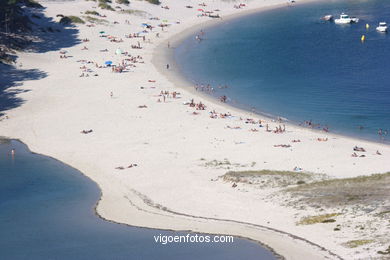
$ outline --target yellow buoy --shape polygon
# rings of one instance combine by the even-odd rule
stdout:
[[[366,27],[367,31],[368,30],[370,26],[367,22]]]
[[[361,37],[361,41],[364,42],[365,40],[365,35],[362,35]]]

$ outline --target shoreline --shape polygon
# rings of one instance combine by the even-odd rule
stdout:
[[[390,151],[389,147],[344,137],[331,138],[327,146],[314,141],[317,136],[332,136],[290,126],[293,131],[280,135],[261,133],[257,136],[243,131],[226,130],[226,122],[221,119],[213,121],[204,114],[197,117],[191,115],[192,110],[182,105],[180,100],[170,100],[166,103],[155,103],[156,95],[160,90],[183,90],[183,100],[195,96],[204,99],[218,110],[229,111],[248,116],[248,112],[218,102],[210,97],[205,97],[191,88],[182,88],[180,83],[161,74],[156,65],[149,65],[161,45],[166,41],[165,36],[159,44],[148,46],[138,54],[145,55],[145,66],[136,71],[122,74],[103,74],[95,81],[63,76],[63,70],[70,71],[69,76],[78,72],[69,61],[60,65],[61,72],[53,71],[52,76],[60,88],[46,88],[40,93],[40,85],[50,86],[51,81],[27,82],[32,91],[23,96],[29,102],[18,108],[8,112],[11,118],[0,124],[5,136],[23,140],[31,150],[55,158],[77,169],[96,183],[101,191],[101,196],[94,209],[102,219],[133,226],[170,230],[179,230],[215,234],[225,234],[252,239],[270,247],[288,259],[302,259],[302,254],[307,259],[332,257],[333,252],[344,257],[352,253],[337,246],[342,239],[329,241],[333,237],[331,232],[324,227],[313,227],[313,232],[295,226],[294,211],[277,206],[279,201],[264,202],[258,195],[258,191],[248,188],[249,192],[244,193],[214,179],[227,172],[225,168],[208,168],[200,164],[199,158],[215,159],[228,158],[233,162],[244,164],[255,161],[258,165],[255,169],[272,169],[289,170],[296,164],[303,164],[308,172],[328,172],[340,178],[388,170],[384,162]],[[368,166],[366,162],[351,159],[348,154],[352,146],[357,143],[368,147],[370,154]],[[274,149],[272,145],[279,142],[289,142],[293,138],[301,138],[305,146],[287,150]],[[33,61],[25,66],[38,66],[52,72],[52,60],[57,54],[45,54],[49,60]],[[119,173],[114,167],[130,160],[140,163],[140,167]],[[93,36],[94,44],[91,48],[98,49],[104,45],[95,45],[101,40],[88,29],[81,26],[79,38]],[[169,31],[168,38],[176,37],[179,32],[184,37],[183,31],[201,21],[193,19],[173,34]],[[74,56],[92,58],[80,50],[81,44],[68,49]],[[148,78],[158,79],[154,87],[140,90],[132,86],[145,86]],[[79,133],[81,126],[95,129],[92,135],[84,136]],[[374,157],[370,153],[379,147],[384,150],[384,158]],[[260,7],[240,12],[236,16],[245,15],[249,12],[259,12]],[[101,98],[113,90],[117,94],[115,99]],[[149,8],[155,12],[161,11],[142,3],[137,3],[141,7]],[[61,97],[69,102],[68,106],[52,97]],[[252,170],[248,167],[234,166],[232,170]],[[147,104],[147,110],[137,110],[136,105]],[[103,27],[117,34],[127,31]],[[226,141],[244,141],[244,148],[239,144]],[[315,237],[318,232],[324,232],[324,238]],[[20,58],[24,61],[35,54],[30,54]],[[313,151],[314,157],[307,156],[307,151]],[[102,55],[96,56],[101,61],[107,58]],[[115,13],[114,19],[124,19]],[[49,101],[42,105],[39,99]],[[287,237],[286,233],[300,239]],[[60,81],[69,78],[69,83]],[[160,120],[157,115],[166,115]],[[312,210],[304,214],[314,214]],[[50,123],[57,119],[58,124]],[[82,2],[86,6],[93,4]],[[346,153],[346,157],[338,158]]]

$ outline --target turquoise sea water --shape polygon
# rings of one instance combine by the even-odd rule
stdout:
[[[381,141],[377,133],[379,129],[390,130],[390,34],[378,33],[375,29],[379,22],[384,21],[390,24],[390,1],[382,0],[333,0],[284,7],[255,14],[228,21],[223,21],[219,25],[205,29],[204,39],[199,43],[193,35],[175,49],[175,59],[182,73],[195,84],[228,85],[227,89],[216,89],[214,96],[228,95],[230,104],[262,112],[274,116],[281,116],[297,123],[309,120],[329,127],[332,132],[355,136],[366,139]],[[329,14],[337,16],[342,12],[361,18],[359,24],[342,25],[321,21],[320,17]],[[364,44],[360,40],[362,35],[367,36]],[[367,31],[366,22],[371,26]],[[382,136],[388,141],[390,137]]]
[[[76,170],[51,158],[31,153],[23,143],[15,141],[9,141],[0,145],[0,259],[8,260],[21,259],[35,260],[56,259],[129,259],[133,260],[140,259],[144,260],[159,259],[215,259],[219,260],[232,259],[275,259],[271,252],[250,241],[236,238],[233,243],[172,243],[165,245],[154,242],[154,236],[165,235],[186,235],[186,233],[165,231],[132,227],[108,222],[96,217],[94,207],[100,196],[100,191],[95,183],[91,181]],[[16,154],[13,158],[10,153],[11,149],[16,149]]]

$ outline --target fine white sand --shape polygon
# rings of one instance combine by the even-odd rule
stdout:
[[[319,259],[327,257],[366,258],[375,252],[375,247],[360,251],[342,246],[343,242],[357,238],[355,233],[336,233],[326,225],[299,226],[295,224],[302,214],[296,210],[282,205],[277,199],[264,199],[273,191],[236,188],[217,179],[229,170],[259,170],[264,169],[292,171],[294,167],[301,167],[305,172],[322,173],[334,178],[351,177],[389,171],[390,146],[306,129],[286,124],[286,132],[278,134],[266,131],[257,124],[245,124],[246,118],[261,119],[273,129],[280,124],[269,119],[230,107],[195,92],[192,87],[181,78],[170,55],[182,37],[203,28],[207,35],[207,25],[218,23],[228,24],[228,15],[241,15],[266,8],[279,7],[286,8],[286,0],[245,1],[247,6],[241,9],[232,8],[240,2],[205,0],[206,8],[197,5],[204,1],[184,0],[163,1],[162,7],[168,5],[169,10],[140,1],[133,1],[129,7],[118,5],[125,9],[143,10],[149,14],[144,16],[123,14],[93,8],[97,3],[84,1],[66,2],[42,2],[47,8],[44,14],[54,17],[58,14],[82,16],[81,11],[94,10],[107,16],[108,24],[98,24],[94,27],[78,26],[80,39],[87,38],[91,40],[65,49],[69,58],[61,60],[59,51],[40,53],[20,53],[18,63],[24,69],[38,69],[47,73],[47,78],[27,81],[13,89],[30,90],[17,95],[25,101],[21,106],[6,112],[8,118],[0,121],[0,136],[21,139],[32,151],[54,157],[78,169],[98,184],[103,192],[96,211],[104,218],[131,225],[164,229],[189,230],[219,234],[231,234],[256,240],[267,245],[288,259]],[[96,68],[95,63],[83,64],[77,60],[88,60],[103,65],[107,59],[117,64],[126,56],[114,54],[118,47],[134,56],[141,55],[144,62],[124,73],[113,73],[110,68]],[[125,34],[143,31],[142,23],[157,25],[165,19],[172,24],[163,31],[158,27],[146,35],[146,43],[140,38],[125,38]],[[199,7],[208,10],[219,9],[223,20],[197,16]],[[213,160],[224,161],[225,157],[232,164],[228,167],[210,167],[204,164]],[[202,111],[182,104],[192,99],[207,105],[206,110]],[[365,147],[365,157],[351,157],[353,146]],[[209,112],[213,110],[222,113],[230,113],[235,117],[211,119]],[[179,98],[168,97],[164,103],[159,91],[180,92]],[[105,37],[99,37],[100,30],[109,35],[121,38],[123,42],[111,42]],[[92,70],[87,77],[79,77],[84,65]],[[117,170],[118,166],[126,166],[136,163],[136,167]],[[81,134],[80,130],[94,129],[91,134]],[[139,41],[143,49],[132,49],[131,44],[137,45]],[[290,144],[289,148],[273,147],[280,144]],[[378,232],[388,232],[388,225]],[[329,138],[325,143],[316,138]],[[165,67],[167,62],[172,66],[168,71]],[[251,132],[251,128],[257,128],[259,132]],[[300,139],[300,143],[291,143],[295,139]],[[159,16],[159,21],[148,19]],[[307,210],[306,215],[316,214]],[[376,155],[378,149],[383,155]],[[167,48],[168,40],[172,48]],[[192,9],[184,7],[191,4]],[[100,52],[106,48],[109,52]],[[85,45],[89,50],[82,50]]]

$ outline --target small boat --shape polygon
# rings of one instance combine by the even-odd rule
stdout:
[[[359,18],[355,17],[351,17],[351,23],[358,23],[359,22]]]
[[[326,15],[322,17],[321,20],[328,21],[334,20],[333,19],[333,15]]]
[[[350,24],[351,22],[351,18],[346,14],[343,13],[341,14],[339,19],[335,19],[335,23],[338,24]]]
[[[376,27],[376,30],[380,32],[387,32],[387,26],[386,22],[380,22],[378,27]]]
[[[344,13],[341,14],[339,19],[335,19],[335,23],[338,24],[346,24],[357,23],[359,22],[359,18],[354,17],[350,17],[350,16]]]

